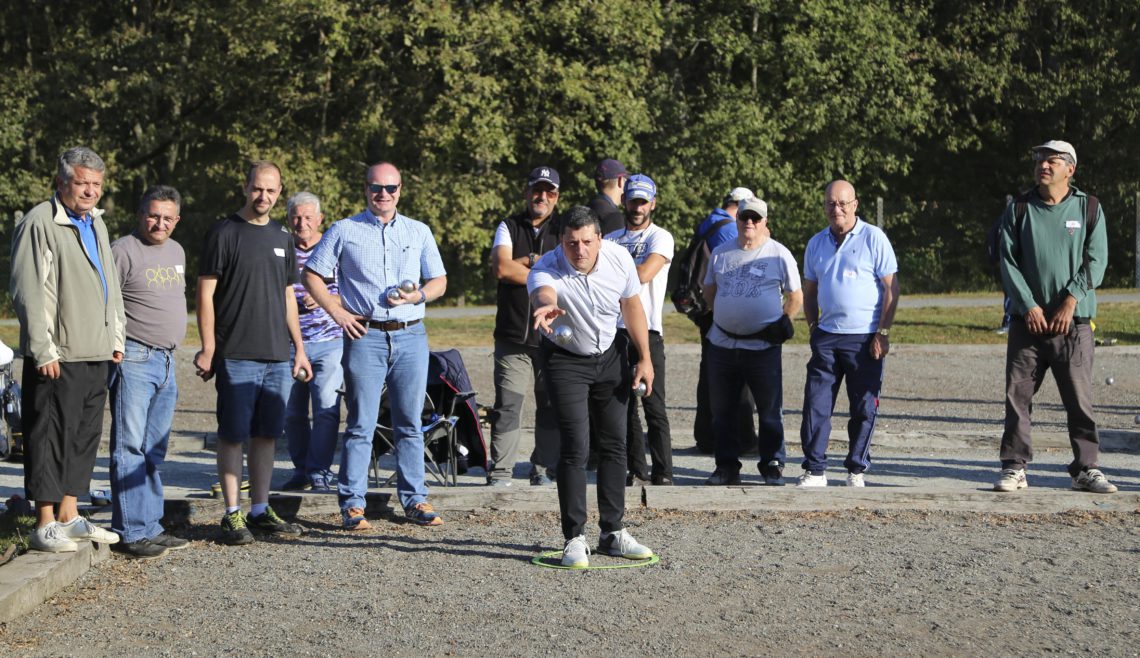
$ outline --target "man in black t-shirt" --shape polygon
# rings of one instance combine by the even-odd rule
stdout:
[[[301,526],[284,522],[267,504],[275,452],[275,440],[283,435],[286,400],[294,376],[309,381],[312,369],[304,351],[292,285],[299,280],[291,234],[284,226],[270,220],[269,213],[282,191],[280,171],[272,162],[255,162],[248,171],[245,188],[246,202],[242,209],[218,222],[208,233],[200,265],[197,296],[199,331],[202,345],[193,362],[204,381],[216,374],[218,426],[217,465],[226,509],[221,524],[221,541],[233,546],[253,542],[251,530],[280,537],[296,537],[302,534]],[[242,472],[242,445],[248,442],[251,510],[244,518],[240,511],[239,488]],[[296,349],[291,363],[290,342]]]
[[[608,158],[603,160],[597,165],[594,176],[597,195],[589,202],[588,207],[596,213],[599,217],[604,235],[623,229],[625,225],[625,216],[622,204],[622,197],[625,184],[628,179],[628,172],[622,163],[614,159]]]

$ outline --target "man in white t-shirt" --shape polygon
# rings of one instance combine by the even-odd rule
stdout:
[[[713,311],[713,324],[708,335],[710,387],[714,433],[717,438],[715,454],[717,468],[705,483],[712,485],[740,484],[740,444],[734,412],[745,384],[751,391],[757,407],[759,425],[759,469],[765,485],[782,486],[785,452],[782,413],[782,343],[793,336],[791,317],[800,311],[804,301],[796,260],[785,246],[767,237],[768,208],[764,201],[753,197],[741,202],[736,219],[738,234],[736,241],[722,243],[712,251],[704,283],[704,297]]]
[[[670,265],[674,252],[674,239],[669,232],[653,223],[652,214],[656,204],[656,184],[647,175],[635,174],[627,180],[623,194],[625,228],[607,234],[606,239],[615,242],[627,250],[634,260],[641,285],[640,298],[648,322],[649,358],[657,375],[652,393],[641,399],[645,412],[648,429],[647,437],[643,435],[638,410],[638,396],[630,396],[628,403],[627,426],[627,486],[637,481],[651,481],[655,485],[673,485],[670,428],[666,410],[664,381],[665,367],[665,353],[663,340],[662,315]],[[629,339],[623,318],[618,318],[619,333],[628,346],[628,356],[631,367],[635,367],[641,356]],[[645,453],[646,437],[652,457],[652,473],[647,472]]]

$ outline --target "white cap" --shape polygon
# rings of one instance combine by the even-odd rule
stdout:
[[[1078,161],[1075,149],[1069,142],[1058,140],[1051,140],[1043,144],[1033,147],[1034,152],[1042,150],[1046,150],[1069,155],[1073,160],[1074,164]]]
[[[727,194],[724,200],[724,204],[733,203],[738,203],[744,200],[752,198],[755,196],[750,189],[743,187],[735,187]]]
[[[750,212],[755,214],[765,220],[768,216],[768,208],[766,202],[758,198],[752,197],[743,200],[738,207],[737,216],[739,218],[745,213]]]

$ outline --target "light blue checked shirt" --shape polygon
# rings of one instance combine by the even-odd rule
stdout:
[[[432,233],[427,225],[398,213],[387,225],[367,209],[359,214],[336,222],[323,235],[306,264],[306,268],[327,279],[339,268],[338,278],[342,303],[347,310],[373,321],[395,320],[405,322],[424,318],[425,312],[424,304],[406,304],[391,308],[387,302],[387,291],[407,278],[422,286],[425,281],[447,275]]]

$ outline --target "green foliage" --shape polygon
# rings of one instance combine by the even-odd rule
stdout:
[[[1140,163],[1132,151],[1140,141],[1140,5],[1122,0],[995,0],[978,4],[937,0],[801,0],[478,2],[471,0],[286,0],[270,5],[249,0],[90,2],[29,1],[0,16],[0,209],[4,239],[10,236],[12,216],[49,195],[54,159],[62,149],[81,142],[98,150],[110,167],[104,204],[114,233],[130,230],[134,201],[150,183],[173,183],[187,198],[178,234],[193,262],[210,223],[240,206],[243,169],[251,159],[274,159],[284,170],[286,195],[306,189],[321,195],[327,222],[360,211],[365,165],[384,159],[402,168],[405,184],[400,210],[433,226],[449,271],[449,297],[462,301],[488,300],[494,287],[485,265],[495,223],[520,207],[524,174],[539,163],[560,169],[563,208],[593,196],[592,169],[600,158],[616,157],[660,184],[657,220],[683,242],[693,227],[733,185],[748,185],[770,202],[773,234],[797,254],[824,223],[819,200],[825,183],[840,176],[856,184],[865,218],[873,217],[875,196],[886,199],[886,225],[900,255],[902,285],[907,293],[992,286],[984,261],[983,235],[1009,195],[1031,184],[1027,148],[1052,137],[1070,140],[1081,155],[1077,184],[1101,198],[1110,222],[1110,284],[1131,283],[1133,220]]]

